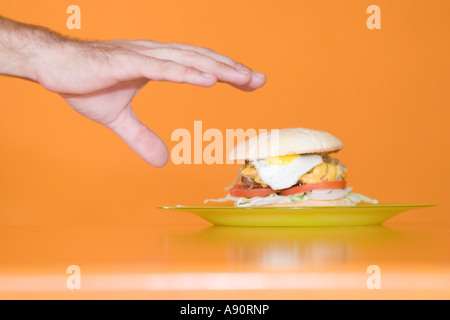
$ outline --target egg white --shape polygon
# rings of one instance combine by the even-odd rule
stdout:
[[[269,164],[265,159],[252,162],[258,172],[258,174],[262,181],[273,189],[278,190],[289,188],[297,183],[300,177],[316,166],[324,162],[321,155],[303,155],[296,158],[291,162],[287,164],[281,164],[275,165]]]

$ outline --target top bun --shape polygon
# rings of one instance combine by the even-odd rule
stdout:
[[[298,154],[323,153],[335,152],[344,148],[343,143],[336,137],[326,132],[302,128],[288,128],[284,129],[277,129],[262,133],[247,140],[239,144],[229,153],[229,161],[240,160],[254,160],[265,159],[271,157]]]

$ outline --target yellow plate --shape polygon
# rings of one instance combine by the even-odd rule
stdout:
[[[285,226],[354,226],[377,225],[382,223],[400,213],[409,210],[420,208],[436,206],[432,204],[379,204],[375,205],[366,205],[326,207],[235,207],[213,206],[188,206],[166,207],[157,207],[161,209],[183,211],[192,213],[215,225],[228,226],[274,226],[278,227]]]

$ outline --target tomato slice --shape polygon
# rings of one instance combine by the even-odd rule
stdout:
[[[230,190],[230,194],[231,196],[240,197],[250,198],[255,197],[261,197],[268,196],[268,195],[276,193],[276,191],[270,188],[264,188],[244,189],[241,185],[237,185]]]
[[[345,188],[346,186],[346,181],[328,181],[330,182],[326,182],[314,184],[309,184],[297,186],[282,190],[278,193],[281,195],[288,195],[297,194],[317,189],[324,189],[341,188]]]
[[[320,183],[295,186],[287,189],[281,190],[274,190],[270,188],[264,188],[244,189],[242,185],[237,185],[230,190],[230,196],[250,198],[255,197],[262,197],[277,193],[284,196],[288,195],[297,194],[317,189],[323,189],[344,188],[347,186],[346,181],[332,181]]]

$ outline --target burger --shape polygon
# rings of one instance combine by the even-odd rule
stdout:
[[[220,199],[209,199],[204,202],[213,201],[221,202],[228,201],[233,201],[235,206],[241,207],[264,206],[282,207],[291,206],[353,206],[361,202],[376,204],[378,201],[353,192],[351,188],[346,185],[347,168],[340,160],[330,155],[343,149],[343,144],[339,139],[327,132],[302,128],[289,128],[287,129],[278,129],[264,132],[237,145],[229,154],[229,161],[240,161],[242,165],[233,184],[225,189],[229,191],[227,197]]]

